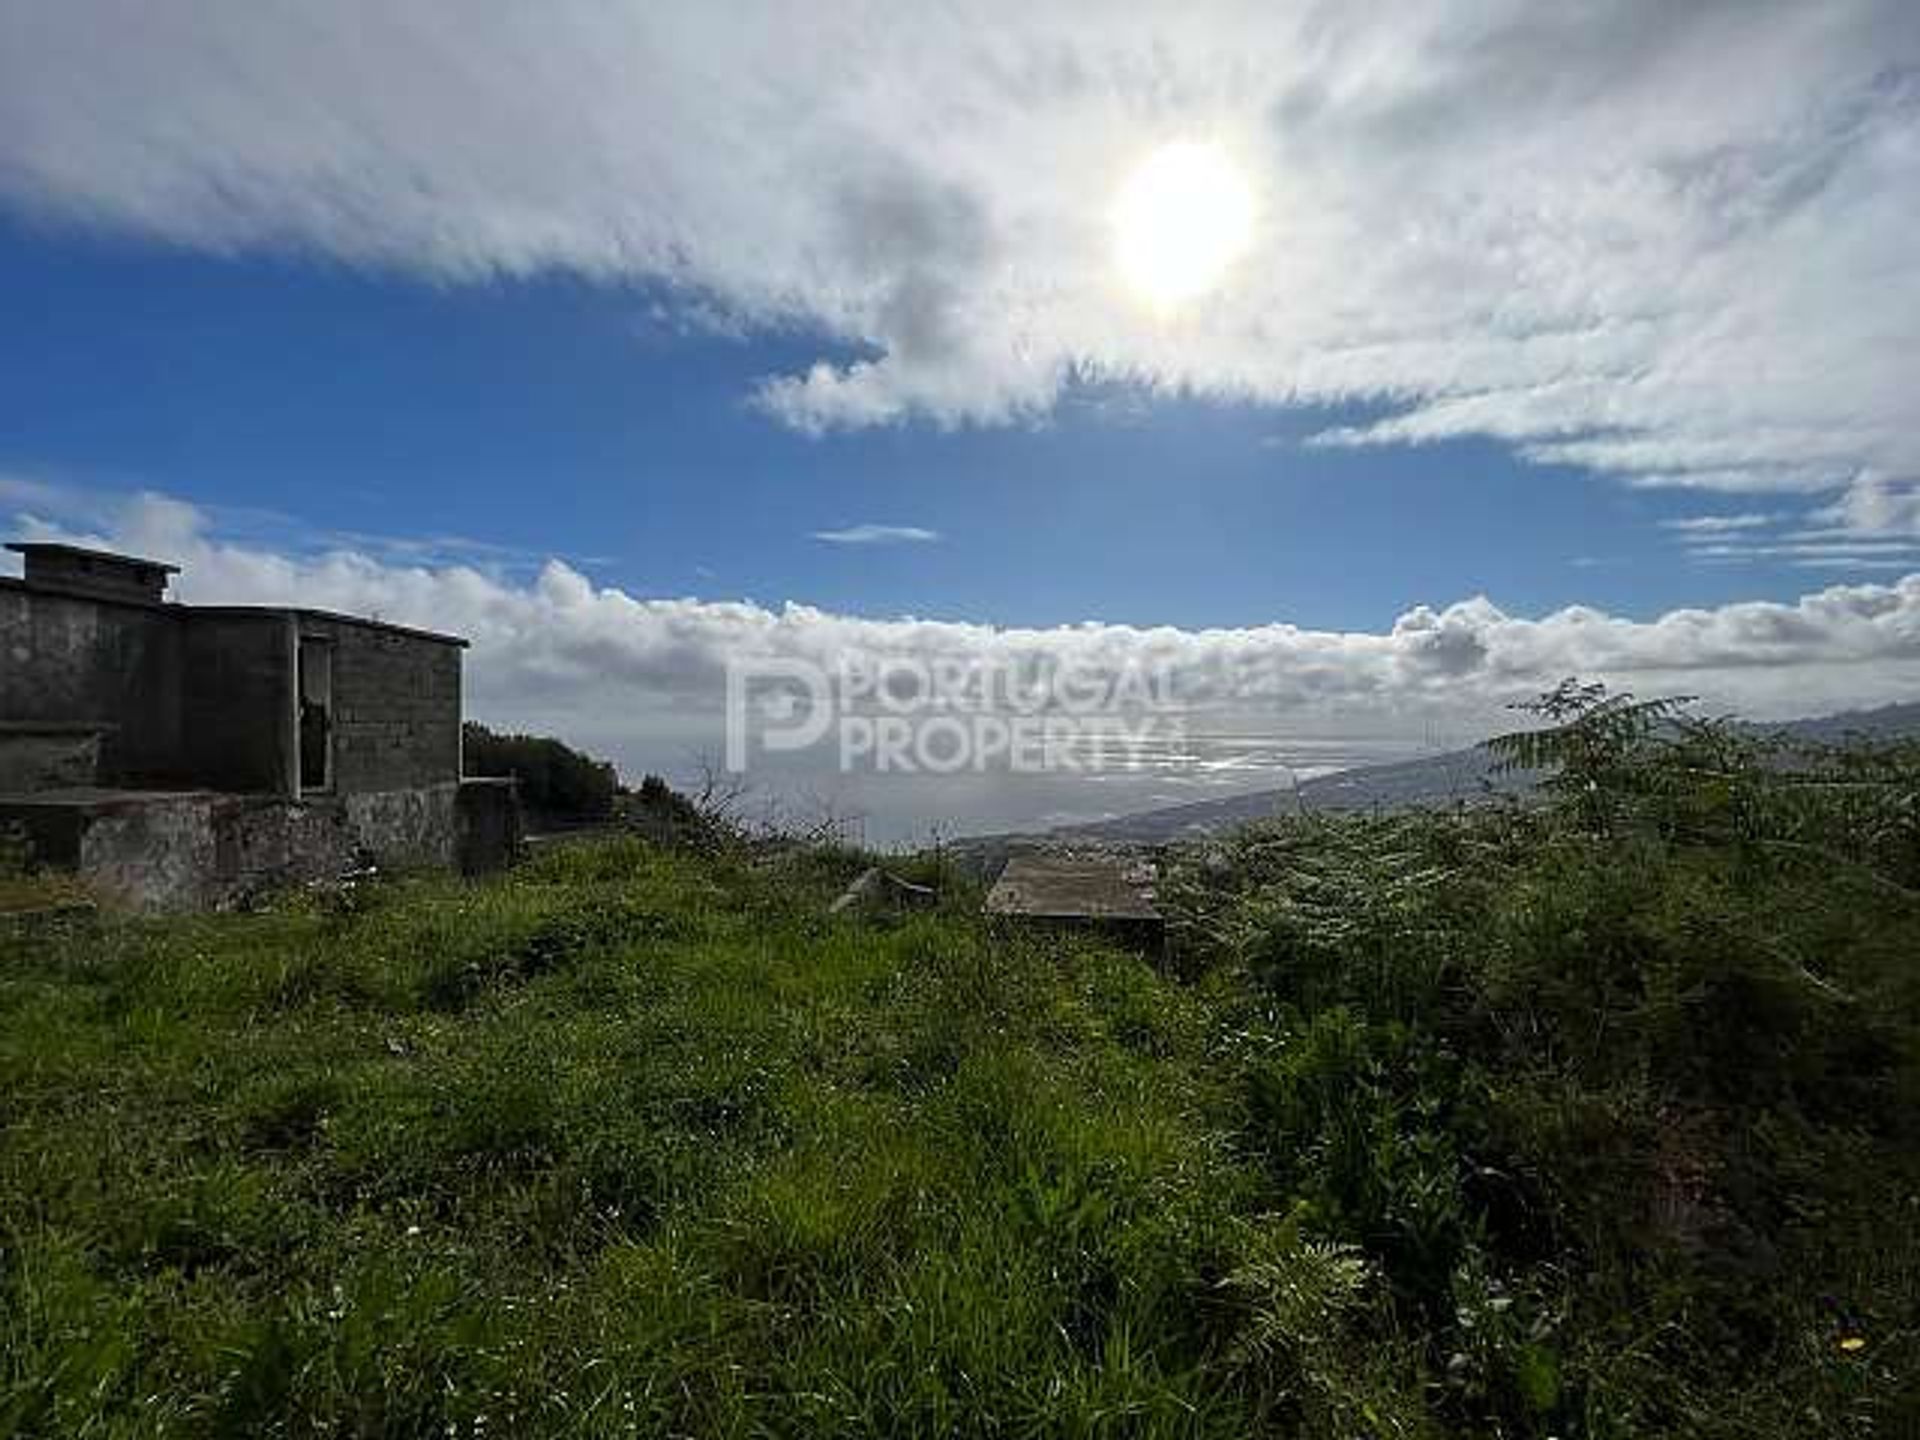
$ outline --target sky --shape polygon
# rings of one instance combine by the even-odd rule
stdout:
[[[0,0],[0,525],[15,535],[91,539],[182,563],[183,599],[319,603],[470,634],[468,710],[495,725],[550,729],[640,769],[676,771],[714,743],[729,657],[1066,655],[1089,667],[1170,664],[1195,702],[1198,768],[963,787],[819,774],[898,835],[935,811],[969,827],[1077,817],[1271,782],[1278,767],[1435,747],[1498,729],[1503,705],[1572,672],[1768,717],[1911,699],[1920,676],[1920,453],[1912,374],[1920,311],[1910,225],[1920,210],[1920,10],[1906,3],[1072,5],[284,4]],[[1171,210],[1223,254],[1176,297],[1141,280],[1136,256]],[[1228,176],[1232,214],[1140,184],[1184,152]]]

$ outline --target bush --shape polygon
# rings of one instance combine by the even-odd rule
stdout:
[[[1920,1086],[1920,897],[1911,890],[1919,754],[1909,745],[1793,748],[1667,702],[1641,703],[1570,682],[1533,707],[1551,726],[1497,744],[1512,761],[1547,772],[1538,803],[1394,817],[1302,817],[1276,821],[1187,856],[1166,886],[1193,968],[1246,979],[1258,995],[1238,1030],[1246,1143],[1308,1240],[1352,1249],[1387,1280],[1398,1329],[1419,1336],[1449,1423],[1477,1433],[1745,1433],[1776,1428],[1769,1406],[1814,1431],[1896,1425],[1902,1402],[1860,1358],[1868,1313],[1880,1347],[1910,1354],[1920,1330],[1920,1279],[1903,1202],[1920,1178],[1912,1097]]]
[[[495,733],[479,722],[467,721],[463,727],[463,766],[466,774],[516,778],[522,803],[530,812],[547,819],[573,821],[601,820],[610,816],[620,789],[614,765],[594,759],[550,737]]]

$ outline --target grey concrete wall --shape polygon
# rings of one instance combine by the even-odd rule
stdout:
[[[208,792],[150,792],[89,802],[46,799],[0,803],[0,820],[23,828],[36,862],[71,870],[106,901],[142,911],[178,911],[218,908],[273,889],[341,877],[370,862],[386,869],[453,866],[457,853],[457,783],[409,791],[304,800],[265,795],[237,795]]]
[[[58,788],[96,785],[99,779],[102,735],[99,731],[49,724],[37,729],[33,722],[0,722],[0,793],[22,793]]]
[[[106,813],[89,814],[80,825],[74,867],[91,888],[108,901],[143,910],[163,911],[201,908],[218,903],[216,799],[210,796],[186,796]]]
[[[517,800],[510,784],[467,793],[460,779],[461,647],[420,634],[313,612],[144,605],[48,592],[0,578],[0,790],[28,793],[0,804],[0,819],[24,825],[40,862],[73,869],[107,896],[144,910],[219,906],[256,891],[338,875],[368,860],[387,868],[437,867],[492,868],[511,859],[520,843]],[[332,785],[325,795],[297,795],[296,654],[300,635],[325,640],[332,656]],[[85,783],[140,789],[139,795],[55,799],[50,788]]]
[[[180,697],[184,743],[183,769],[197,786],[241,792],[289,793],[292,786],[292,684],[291,618],[284,612],[202,611],[187,611]]]
[[[519,811],[512,781],[469,781],[390,791],[304,799],[195,791],[124,794],[86,799],[42,796],[0,801],[0,826],[19,827],[35,862],[73,871],[104,900],[145,912],[220,908],[273,889],[340,877],[370,863],[387,870],[458,867],[470,874],[500,868],[517,858],[520,840]]]
[[[507,867],[519,859],[524,847],[523,822],[516,781],[510,778],[468,777],[459,784],[456,835],[456,862],[463,875],[484,874]]]
[[[333,653],[333,794],[381,793],[456,782],[460,776],[461,649],[454,644],[379,625],[303,612],[144,605],[40,591],[0,577],[0,722],[98,722],[105,726],[97,770],[101,785],[208,788],[238,792],[293,794],[297,786],[297,734],[294,724],[295,632],[327,640]]]
[[[354,837],[340,804],[308,805],[278,797],[155,791],[96,800],[24,799],[0,803],[0,823],[17,826],[26,834],[33,862],[73,871],[104,901],[143,911],[178,911],[221,907],[266,890],[347,873],[359,863]]]
[[[382,627],[340,619],[302,615],[299,622],[301,635],[330,640],[333,645],[333,790],[342,795],[393,791],[456,782],[460,775],[461,649],[456,645]]]
[[[391,791],[349,793],[340,798],[348,825],[364,858],[385,869],[446,868],[455,864],[457,855],[457,781],[435,785]]]
[[[176,607],[129,604],[34,591],[15,579],[0,578],[0,721],[91,721],[113,727],[103,738],[98,777],[105,784],[170,784],[183,779],[181,695],[185,613]]]
[[[469,778],[459,781],[396,791],[353,793],[341,798],[348,824],[363,855],[384,868],[453,867],[468,875],[503,869],[519,858],[524,837],[516,782],[507,778]]]

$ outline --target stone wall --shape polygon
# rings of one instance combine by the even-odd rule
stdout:
[[[443,784],[390,791],[351,793],[340,798],[348,826],[365,858],[387,870],[454,866],[458,849],[457,816],[458,781]]]
[[[192,910],[226,906],[253,895],[299,883],[342,875],[355,867],[356,857],[352,834],[339,807],[305,805],[275,798],[198,794],[124,805],[93,817],[82,833],[77,868],[80,877],[107,899],[141,910]]]
[[[402,790],[351,794],[341,797],[348,826],[365,857],[383,868],[453,867],[470,876],[503,868],[519,857],[523,839],[516,783],[510,779],[470,778],[455,782]]]
[[[346,874],[359,864],[359,852],[343,808],[336,804],[308,805],[272,796],[242,796],[203,791],[110,793],[87,799],[52,796],[28,797],[0,802],[0,821],[25,833],[34,863],[70,871],[104,902],[142,911],[172,911],[217,908],[284,886]]]
[[[0,823],[23,830],[35,862],[71,871],[108,903],[146,912],[223,908],[280,888],[341,877],[370,864],[384,870],[457,867],[470,874],[502,867],[517,856],[519,845],[518,805],[511,782],[480,781],[302,800],[204,791],[116,793],[84,797],[45,795],[0,801]]]

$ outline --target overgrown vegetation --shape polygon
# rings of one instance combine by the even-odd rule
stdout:
[[[479,722],[468,720],[463,727],[462,766],[468,775],[516,778],[523,806],[539,822],[585,822],[605,819],[612,815],[620,790],[616,768],[610,763],[598,760],[551,737],[496,733]]]
[[[861,857],[805,847],[685,851],[626,837],[565,846],[486,886],[422,880],[291,899],[260,914],[90,928],[0,957],[0,1434],[714,1434],[1909,1435],[1920,1425],[1920,1171],[1914,1129],[1920,1090],[1920,760],[1909,747],[1794,753],[1680,712],[1563,686],[1509,756],[1555,774],[1544,804],[1392,818],[1293,818],[1177,858],[1165,889],[1179,932],[1168,964],[1063,937],[992,933],[957,892],[940,911],[887,921],[822,914]]]
[[[86,903],[87,895],[69,876],[53,873],[35,865],[32,848],[22,826],[0,824],[0,924],[8,918]]]

